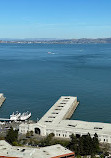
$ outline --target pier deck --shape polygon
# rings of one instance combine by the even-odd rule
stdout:
[[[8,121],[12,121],[10,119],[4,118],[0,118],[0,121],[3,122]]]
[[[0,93],[0,107],[1,107],[6,98],[4,97],[3,93]]]
[[[78,104],[77,99],[77,97],[67,96],[68,97],[64,96],[61,96],[60,98],[49,110],[40,120],[39,123],[43,125],[52,124],[57,124],[61,122],[61,121],[65,119],[69,119],[72,115],[76,108]]]
[[[55,137],[62,138],[71,138],[69,137],[73,134],[76,136],[78,136],[87,135],[89,132],[92,138],[93,138],[95,134],[96,133],[97,133],[99,141],[103,143],[111,143],[111,124],[109,123],[88,122],[84,121],[74,120],[66,120],[70,118],[76,108],[78,104],[77,99],[77,97],[63,96],[62,96],[49,110],[37,123],[33,124],[20,124],[19,127],[19,132],[26,135],[27,131],[32,131],[36,134],[38,134],[42,136],[46,136],[50,134],[50,133],[54,133]]]

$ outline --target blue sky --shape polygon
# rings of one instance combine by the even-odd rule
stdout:
[[[111,0],[0,0],[0,38],[90,38],[107,37],[111,37]]]

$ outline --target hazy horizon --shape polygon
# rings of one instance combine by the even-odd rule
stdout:
[[[42,1],[36,0],[26,0],[22,1],[22,0],[17,1],[13,0],[9,1],[10,0],[0,1],[0,38],[11,38],[15,39],[32,38],[48,38],[67,39],[94,38],[110,38],[111,36],[111,22],[110,18],[111,12],[110,5],[111,7],[111,1],[107,0],[107,2],[103,0],[92,0],[94,1],[84,0],[86,1],[80,0],[76,1],[72,0],[68,1],[69,0],[46,0],[40,0]]]
[[[0,38],[0,40],[71,40],[75,39],[73,40],[86,39],[110,39],[111,37],[104,37],[102,38],[103,37],[92,38],[88,37],[90,38],[84,38],[86,37],[82,38],[44,38],[46,37],[42,38],[36,38],[30,37],[32,38],[28,37],[30,38]]]

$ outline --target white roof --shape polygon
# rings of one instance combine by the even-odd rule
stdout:
[[[49,110],[40,120],[38,123],[30,125],[30,127],[36,125],[34,126],[40,125],[44,127],[47,131],[50,130],[53,132],[56,131],[60,132],[60,131],[64,132],[68,132],[76,134],[85,134],[89,133],[93,135],[94,134],[96,133],[102,135],[107,135],[111,136],[111,124],[109,123],[91,122],[76,120],[65,120],[64,117],[66,113],[67,113],[69,108],[71,107],[73,102],[76,101],[77,101],[77,97],[66,96],[62,96]],[[27,124],[21,124],[20,127],[27,126],[29,125]],[[53,114],[56,113],[58,114]]]
[[[61,96],[60,98],[48,111],[39,121],[40,124],[45,125],[50,125],[51,123],[51,125],[55,124],[53,125],[57,124],[62,120],[63,120],[65,115],[68,111],[71,106],[72,106],[73,102],[77,100],[77,97],[67,96]]]
[[[77,120],[63,120],[57,125],[47,126],[47,130],[49,127],[49,129],[53,129],[58,130],[68,131],[72,133],[79,133],[77,134],[81,133],[86,134],[88,133],[93,134],[98,133],[96,134],[111,135],[111,124],[109,123],[92,122],[89,122]]]
[[[2,140],[0,142],[0,156],[5,156],[16,157],[31,158],[48,158],[61,155],[72,153],[71,151],[65,148],[60,145],[59,144],[45,147],[41,148],[37,148],[25,147],[12,146],[7,143],[6,141]]]
[[[44,147],[39,149],[38,155],[34,155],[37,156],[40,158],[48,158],[57,156],[62,155],[68,154],[73,152],[65,148],[58,144],[56,145],[55,145]]]

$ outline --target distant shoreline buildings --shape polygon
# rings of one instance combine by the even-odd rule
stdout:
[[[98,43],[102,44],[106,44],[111,43],[111,38],[99,38],[95,39],[89,38],[73,39],[44,39],[46,38],[40,39],[36,39],[37,38],[33,39],[0,39],[0,43],[15,43],[19,44],[22,43],[26,44],[25,43],[29,44],[34,43],[40,43],[55,44],[100,44]]]

